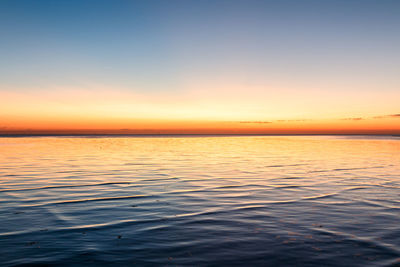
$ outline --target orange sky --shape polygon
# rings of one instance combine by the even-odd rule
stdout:
[[[123,91],[107,90],[85,91],[75,90],[60,90],[55,93],[48,91],[36,91],[32,93],[26,93],[0,92],[2,104],[0,108],[0,132],[4,134],[13,133],[99,133],[147,134],[164,133],[182,134],[186,133],[213,134],[308,134],[317,133],[328,134],[355,133],[368,134],[400,134],[400,116],[389,109],[386,113],[378,112],[382,108],[370,106],[362,112],[351,112],[352,105],[341,102],[341,109],[331,111],[332,102],[337,101],[333,98],[315,99],[316,103],[308,102],[306,108],[295,99],[288,98],[285,102],[279,101],[271,95],[267,98],[261,91],[258,98],[254,99],[248,98],[239,90],[228,99],[224,98],[223,92],[215,93],[213,97],[206,94],[191,93],[171,95],[163,95],[135,94]],[[386,102],[389,107],[395,103]],[[272,101],[259,100],[258,99],[272,99]],[[377,99],[379,95],[369,97]]]

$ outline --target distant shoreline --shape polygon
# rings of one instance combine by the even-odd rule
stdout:
[[[101,138],[116,137],[226,137],[255,136],[350,136],[357,137],[355,136],[364,137],[396,137],[400,138],[399,134],[345,134],[65,134],[61,133],[59,134],[0,134],[0,138],[4,138],[35,137],[97,137]]]

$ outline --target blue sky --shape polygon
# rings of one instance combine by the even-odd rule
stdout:
[[[246,80],[261,83],[269,79],[298,79],[300,84],[323,79],[347,82],[362,80],[373,82],[397,80],[399,65],[400,29],[400,1],[365,1],[4,1],[0,2],[1,64],[1,82],[23,90],[33,86],[44,86],[57,84],[78,85],[93,81],[130,87],[140,86],[142,90],[176,90],[182,80],[191,78],[214,79],[220,76],[237,75]],[[394,90],[389,86],[380,90]]]

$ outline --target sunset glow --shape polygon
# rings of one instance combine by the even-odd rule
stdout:
[[[110,3],[101,1],[92,6],[85,3],[39,3],[2,1],[1,34],[4,40],[0,45],[3,60],[0,76],[0,133],[176,133],[264,133],[369,133],[400,134],[400,80],[399,35],[395,33],[400,25],[400,20],[390,5],[381,6],[375,13],[374,2],[367,1],[362,8],[354,2],[326,3],[312,1],[302,6],[263,2],[254,2],[251,6],[239,1],[226,3],[178,2],[151,4],[126,1],[110,10]],[[68,22],[74,16],[74,23]],[[84,12],[90,6],[89,13]]]

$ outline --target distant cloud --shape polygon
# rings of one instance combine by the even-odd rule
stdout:
[[[230,123],[255,124],[262,124],[281,123],[299,122],[314,121],[311,119],[278,119],[280,120],[260,121],[230,121]],[[396,113],[398,114],[391,114],[378,116],[370,117],[354,117],[342,118],[339,120],[348,121],[359,121],[371,119],[382,119],[399,118],[400,120],[400,113]]]
[[[356,117],[352,118],[345,118],[340,120],[348,120],[357,121],[364,120],[364,118],[359,117]]]
[[[270,121],[241,121],[238,123],[244,123],[259,124],[264,124],[273,123]]]
[[[400,113],[396,114],[392,114],[380,116],[371,117],[374,119],[378,119],[391,118],[400,118]]]
[[[299,122],[306,121],[310,121],[310,119],[290,119],[288,120],[274,120],[277,122]]]

